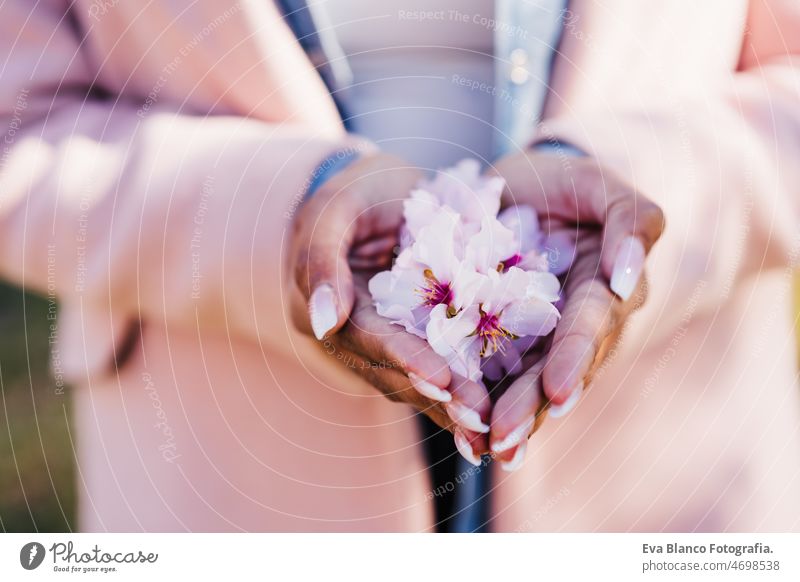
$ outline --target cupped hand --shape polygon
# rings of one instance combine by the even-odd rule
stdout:
[[[354,272],[355,301],[353,311],[343,327],[325,340],[323,346],[330,355],[335,355],[347,363],[349,368],[363,377],[390,400],[410,405],[430,418],[439,426],[454,433],[455,441],[461,453],[476,465],[480,462],[479,455],[488,452],[488,422],[491,412],[491,404],[485,385],[460,377],[450,371],[445,360],[433,351],[426,341],[405,331],[377,313],[367,287],[371,272]]]
[[[657,205],[608,170],[587,158],[564,158],[556,155],[528,152],[507,157],[498,162],[493,170],[507,181],[504,204],[530,204],[536,209],[545,228],[570,232],[577,242],[574,261],[564,281],[562,314],[547,350],[527,363],[526,369],[499,398],[492,411],[490,440],[491,448],[506,469],[513,470],[522,462],[528,437],[541,423],[547,410],[550,416],[562,416],[574,405],[622,328],[628,315],[644,301],[643,265],[647,253],[663,232],[664,222],[663,213]]]
[[[296,287],[300,295],[292,313],[297,328],[321,341],[323,349],[336,356],[348,369],[366,379],[389,399],[408,404],[430,417],[436,424],[452,432],[461,453],[475,464],[479,463],[479,455],[487,451],[491,402],[483,385],[452,375],[446,361],[424,341],[377,314],[367,288],[369,277],[377,271],[389,267],[402,223],[402,203],[422,176],[419,171],[401,159],[383,154],[371,154],[356,161],[329,180],[301,207],[295,218],[289,260],[293,262]]]

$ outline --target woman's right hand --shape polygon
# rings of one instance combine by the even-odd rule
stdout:
[[[375,273],[389,267],[402,223],[402,204],[421,177],[420,171],[396,157],[378,153],[364,156],[327,181],[299,210],[295,220],[289,257],[293,264],[296,285],[300,294],[292,311],[297,328],[323,342],[323,348],[349,369],[363,377],[391,400],[411,405],[431,418],[437,425],[454,433],[459,450],[473,463],[479,463],[478,455],[487,452],[491,405],[487,391],[482,385],[453,375],[444,359],[433,351],[426,341],[407,332],[377,314],[367,287],[368,280]]]

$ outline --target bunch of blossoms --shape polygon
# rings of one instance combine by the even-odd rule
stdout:
[[[446,359],[452,371],[474,381],[499,379],[505,373],[515,374],[520,371],[522,354],[540,338],[553,330],[560,315],[555,303],[559,300],[560,284],[557,276],[567,270],[573,253],[572,242],[562,234],[547,236],[540,229],[537,215],[531,207],[515,205],[500,211],[500,198],[505,185],[502,178],[481,176],[479,161],[468,159],[439,172],[434,179],[421,182],[404,203],[404,222],[399,253],[391,269],[377,274],[369,281],[369,289],[379,314],[427,341],[437,353]]]

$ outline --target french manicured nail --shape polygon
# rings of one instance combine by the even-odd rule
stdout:
[[[548,413],[551,418],[558,418],[562,417],[572,410],[579,400],[583,392],[584,384],[581,382],[572,392],[565,402],[560,405],[551,405],[548,410]]]
[[[447,412],[451,419],[459,425],[469,430],[480,433],[489,433],[490,427],[483,423],[478,412],[456,401],[452,401],[444,405]]]
[[[311,323],[314,334],[318,340],[322,340],[325,336],[336,324],[338,320],[336,302],[334,291],[332,287],[328,284],[322,284],[315,289],[310,298],[308,306]]]
[[[414,388],[423,395],[433,400],[440,402],[449,402],[452,400],[452,396],[448,391],[428,382],[417,375],[413,373],[409,373],[409,378]]]
[[[527,441],[523,441],[518,446],[511,460],[505,462],[501,462],[500,465],[501,469],[508,472],[513,472],[519,469],[522,465],[524,461],[527,448]]]
[[[535,415],[525,420],[515,428],[504,438],[491,444],[491,451],[495,453],[501,453],[510,449],[517,445],[527,438],[535,422]]]
[[[480,466],[481,462],[480,456],[476,455],[470,443],[464,434],[457,428],[454,432],[454,441],[458,451],[468,462],[475,466]]]
[[[618,251],[613,268],[610,283],[611,290],[624,300],[629,299],[635,289],[642,272],[645,258],[645,251],[643,246],[638,238],[631,236],[623,240]]]

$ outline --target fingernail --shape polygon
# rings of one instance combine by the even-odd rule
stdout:
[[[558,418],[562,417],[572,410],[579,400],[584,388],[583,382],[581,382],[572,392],[566,401],[559,405],[551,405],[548,410],[549,416],[552,418]]]
[[[645,257],[645,251],[643,246],[638,238],[631,236],[624,239],[620,246],[617,254],[612,272],[610,283],[611,290],[624,300],[629,299],[636,287],[642,271]]]
[[[500,463],[501,469],[507,472],[513,472],[519,469],[522,465],[524,461],[527,448],[527,441],[522,441],[519,445],[516,450],[514,455],[510,461]]]
[[[495,453],[501,453],[514,447],[527,438],[535,422],[535,415],[525,420],[515,428],[504,438],[491,444],[491,451]]]
[[[457,428],[454,432],[454,441],[458,451],[468,462],[475,466],[480,466],[481,462],[480,456],[476,455],[470,443],[464,434]]]
[[[437,386],[425,380],[413,373],[409,373],[409,378],[414,388],[423,395],[433,400],[440,402],[449,402],[452,400],[452,396],[448,391]]]
[[[315,289],[310,298],[308,307],[312,328],[315,335],[318,340],[322,340],[325,336],[336,324],[338,320],[335,295],[332,287],[328,284],[322,284]]]
[[[469,430],[480,433],[489,433],[490,427],[483,423],[478,412],[456,401],[451,401],[445,405],[446,411],[452,420],[461,426]]]

